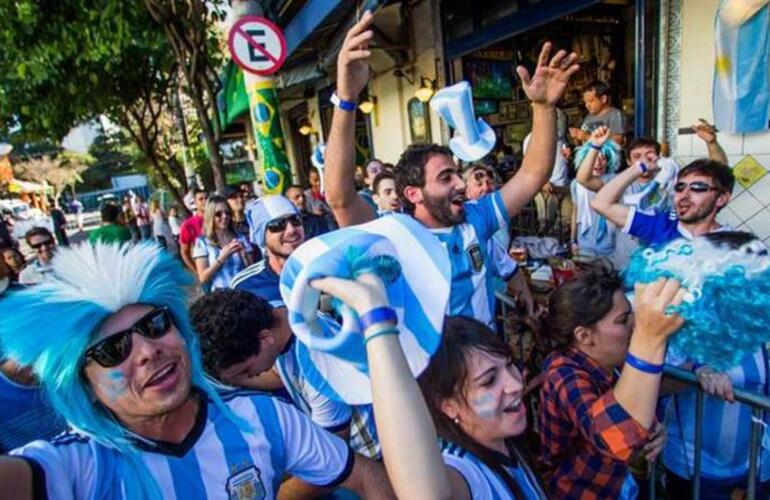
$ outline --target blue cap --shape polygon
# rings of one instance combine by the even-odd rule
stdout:
[[[264,250],[265,244],[265,237],[266,225],[271,221],[284,217],[300,214],[292,202],[285,197],[280,195],[259,198],[246,206],[245,213],[250,229],[250,241]]]

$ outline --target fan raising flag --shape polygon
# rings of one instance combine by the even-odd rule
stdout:
[[[289,321],[301,345],[298,351],[306,378],[315,388],[329,397],[351,404],[367,404],[372,402],[365,347],[357,316],[345,306],[340,306],[342,326],[317,312],[320,292],[308,285],[310,281],[324,277],[352,278],[364,272],[375,272],[385,281],[390,303],[397,313],[401,344],[412,372],[416,376],[424,370],[440,343],[444,315],[447,311],[451,286],[451,273],[447,251],[433,235],[411,217],[399,213],[363,225],[341,229],[312,239],[293,252],[281,275],[281,293],[289,312]]]

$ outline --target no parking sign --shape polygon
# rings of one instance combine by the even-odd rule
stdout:
[[[279,27],[267,19],[257,16],[247,16],[238,20],[231,28],[228,39],[228,46],[233,59],[243,70],[262,76],[270,75],[279,70],[286,58],[287,52],[286,41]]]

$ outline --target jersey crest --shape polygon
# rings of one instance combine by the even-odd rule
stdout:
[[[471,265],[474,272],[479,272],[482,270],[484,261],[480,245],[478,244],[474,244],[468,248],[467,253],[470,260]]]
[[[260,471],[255,466],[251,465],[244,469],[237,472],[229,477],[227,481],[227,490],[229,500],[261,500],[265,498],[265,488],[260,475]]]

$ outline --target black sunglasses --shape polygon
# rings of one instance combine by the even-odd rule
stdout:
[[[31,244],[29,245],[32,249],[37,250],[43,247],[44,246],[50,246],[53,244],[53,240],[49,238],[43,241],[39,242],[35,244]]]
[[[288,223],[290,223],[295,227],[302,227],[302,221],[300,215],[292,215],[282,218],[273,220],[267,223],[266,228],[269,231],[275,233],[284,231],[286,228]]]
[[[105,368],[115,367],[125,361],[129,356],[132,349],[132,334],[136,333],[150,339],[157,339],[167,334],[172,325],[171,315],[166,307],[152,309],[129,328],[111,335],[98,342],[87,350],[85,356],[92,359]]]
[[[674,186],[674,191],[678,193],[684,192],[689,186],[689,190],[695,193],[703,193],[711,191],[720,191],[720,189],[705,182],[701,181],[696,181],[689,183],[679,181]]]

